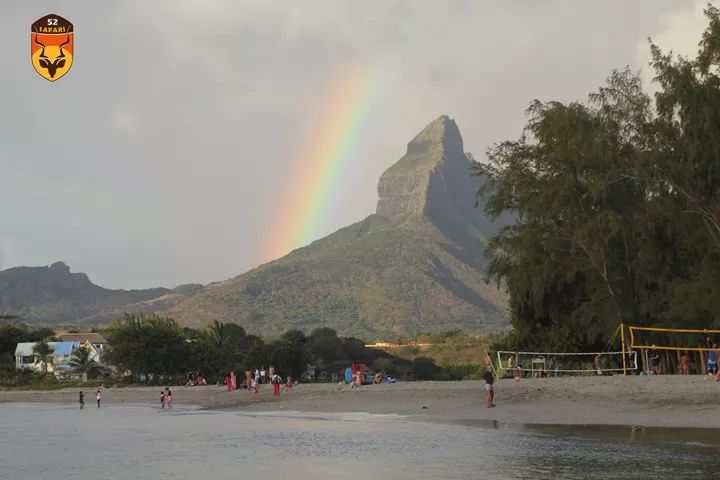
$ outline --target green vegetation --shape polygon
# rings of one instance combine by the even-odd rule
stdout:
[[[240,325],[217,322],[201,330],[180,327],[174,320],[156,315],[142,316],[127,314],[123,319],[114,323],[107,332],[112,349],[108,355],[108,361],[119,368],[119,372],[130,372],[129,382],[152,378],[158,382],[182,382],[188,372],[201,372],[210,382],[223,381],[226,374],[233,369],[239,376],[247,369],[254,370],[262,366],[268,367],[272,365],[282,375],[299,379],[308,365],[325,374],[327,379],[354,361],[372,365],[375,360],[382,358],[389,360],[387,371],[395,373],[395,367],[403,366],[406,373],[412,372],[411,362],[394,358],[381,351],[365,348],[364,343],[359,339],[338,337],[336,332],[329,328],[317,328],[308,335],[299,330],[289,330],[278,338],[266,339],[247,334]]]
[[[239,377],[247,369],[273,366],[280,375],[301,379],[308,368],[322,381],[330,381],[354,361],[367,365],[371,368],[407,380],[459,380],[473,376],[478,372],[480,360],[456,365],[438,362],[428,355],[437,352],[447,361],[451,358],[450,349],[467,350],[456,358],[470,359],[469,351],[487,343],[487,339],[478,339],[457,331],[418,336],[418,340],[438,342],[427,351],[404,355],[365,346],[365,342],[356,338],[338,336],[335,330],[325,327],[316,328],[308,334],[296,329],[287,331],[279,337],[266,339],[247,334],[240,325],[216,322],[201,330],[182,327],[172,319],[155,315],[148,316],[127,314],[103,333],[109,340],[111,347],[101,366],[90,360],[89,352],[82,348],[74,351],[69,363],[75,371],[61,380],[52,375],[27,370],[15,371],[13,355],[17,342],[24,341],[38,342],[34,351],[48,363],[52,360],[46,340],[49,336],[47,329],[31,329],[23,325],[0,326],[1,351],[0,386],[29,389],[48,389],[90,385],[73,379],[78,374],[101,374],[104,382],[181,384],[185,382],[188,372],[200,372],[210,383],[223,382],[226,374],[233,369]]]
[[[390,354],[404,359],[411,360],[421,357],[431,358],[436,364],[442,367],[446,366],[483,365],[486,352],[500,338],[498,334],[492,334],[475,336],[466,334],[459,330],[451,330],[443,332],[419,334],[409,339],[402,336],[393,339],[388,346],[377,347]]]
[[[607,82],[584,103],[533,102],[528,110],[529,122],[520,140],[502,142],[489,150],[489,164],[476,166],[478,173],[488,177],[478,196],[491,216],[512,211],[519,220],[490,241],[487,251],[490,278],[509,289],[513,331],[499,344],[505,349],[568,351],[601,348],[622,320],[632,324],[707,327],[720,327],[720,97],[718,62],[720,58],[720,17],[718,9],[708,5],[706,12],[709,22],[695,59],[672,57],[653,44],[651,48],[658,89],[653,99],[643,91],[640,78],[627,70],[612,72]]]
[[[345,228],[275,261],[221,284],[211,286],[167,312],[185,325],[203,326],[209,317],[225,322],[238,322],[265,336],[276,336],[289,329],[309,330],[321,326],[330,326],[346,334],[373,340],[386,339],[399,333],[410,334],[440,328],[455,328],[473,332],[504,327],[503,295],[483,282],[481,269],[467,264],[451,250],[452,243],[424,216],[412,215],[400,221],[392,222],[378,215],[372,215],[363,221]]]

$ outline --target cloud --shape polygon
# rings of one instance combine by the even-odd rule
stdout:
[[[70,74],[52,85],[38,77],[27,60],[28,25],[43,12],[59,9],[55,0],[13,3],[0,18],[0,55],[4,60],[0,86],[0,216],[6,266],[48,264],[61,259],[105,286],[131,288],[222,280],[258,264],[268,238],[278,232],[274,222],[299,169],[303,168],[303,150],[324,128],[322,113],[328,109],[328,90],[346,65],[380,70],[382,80],[367,107],[371,118],[356,134],[346,177],[316,233],[317,237],[361,219],[375,210],[377,177],[403,154],[407,142],[430,120],[447,113],[457,120],[468,149],[480,160],[489,144],[520,135],[526,106],[534,99],[581,100],[601,83],[613,67],[643,67],[648,60],[633,49],[651,35],[662,47],[677,47],[697,22],[697,11],[668,0],[585,2],[557,1],[509,2],[387,0],[382,2],[330,1],[140,0],[117,2],[67,2],[59,12],[77,26],[76,57]],[[689,37],[695,45],[704,22]]]

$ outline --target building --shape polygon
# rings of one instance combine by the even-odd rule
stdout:
[[[66,342],[76,342],[80,344],[85,344],[86,342],[93,346],[100,354],[104,353],[108,346],[108,341],[103,336],[98,333],[68,333],[64,334],[59,334],[57,337],[59,341]]]
[[[69,372],[73,370],[73,368],[70,364],[73,352],[77,350],[80,346],[79,342],[65,341],[55,342],[55,348],[53,358],[54,371],[64,373]]]
[[[32,351],[37,342],[23,342],[17,344],[15,354],[16,370],[27,369],[33,370],[39,372],[43,371],[43,365],[38,356]],[[53,365],[56,342],[48,342],[51,354],[48,360],[47,369],[48,372],[54,372],[54,367]]]
[[[52,373],[66,373],[70,372],[74,369],[70,363],[74,352],[81,348],[88,349],[90,361],[91,360],[99,365],[102,359],[102,351],[97,348],[94,343],[90,343],[92,339],[87,339],[82,343],[74,341],[47,342],[51,352],[47,362],[47,372]],[[15,352],[15,361],[17,370],[26,369],[42,372],[44,369],[39,357],[33,351],[36,342],[25,342],[18,343]]]

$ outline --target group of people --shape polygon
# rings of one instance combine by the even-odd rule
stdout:
[[[275,370],[271,365],[267,371],[262,367],[256,369],[254,373],[249,369],[245,371],[245,380],[239,384],[234,370],[226,374],[225,379],[225,384],[228,391],[238,390],[242,388],[247,390],[252,394],[258,394],[261,384],[269,383],[273,385],[273,393],[275,397],[279,397],[281,387],[283,384],[283,379]],[[285,382],[285,391],[292,390],[293,384],[292,377],[288,376]]]
[[[714,377],[716,381],[720,381],[720,371],[718,367],[718,344],[708,338],[706,341],[705,365],[707,374]],[[650,348],[647,353],[649,367],[649,371],[656,375],[662,373],[662,364],[659,351],[655,348]],[[690,358],[687,350],[683,350],[680,355],[677,367],[678,373],[682,375],[690,375]]]
[[[378,372],[374,374],[368,373],[366,376],[363,372],[363,366],[356,361],[354,361],[350,366],[345,369],[344,376],[345,383],[348,384],[350,389],[361,386],[365,384],[395,383],[396,380],[388,375]]]
[[[96,397],[97,407],[100,408],[101,406],[102,393],[101,392],[101,387],[98,387],[96,391]],[[83,391],[79,391],[79,399],[80,409],[84,409],[85,405],[85,401],[84,400],[85,396]]]
[[[167,406],[168,409],[172,409],[173,403],[173,396],[172,392],[169,387],[165,387],[165,389],[161,391],[160,397],[161,409],[163,409]]]
[[[185,386],[193,386],[198,385],[200,386],[207,385],[207,381],[199,371],[194,373],[192,372],[188,372]]]

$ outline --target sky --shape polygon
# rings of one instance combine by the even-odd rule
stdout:
[[[492,143],[518,137],[525,122],[524,110],[533,99],[566,101],[584,99],[602,83],[612,69],[628,65],[650,83],[648,36],[663,49],[693,55],[705,24],[702,9],[706,2],[661,0],[582,2],[572,0],[504,1],[352,1],[126,0],[122,2],[36,0],[2,4],[0,27],[0,268],[45,265],[61,260],[107,288],[141,288],[222,281],[372,214],[377,200],[376,184],[381,173],[403,155],[408,141],[435,117],[445,113],[456,120],[468,150],[481,162]],[[52,84],[34,72],[29,59],[30,24],[49,13],[57,13],[75,24],[75,59],[69,74]],[[310,170],[326,153],[335,175],[316,175]],[[322,203],[306,206],[300,182],[321,194]],[[306,224],[303,236],[287,230],[285,223]],[[336,142],[339,151],[333,156],[315,147]],[[346,117],[329,113],[346,108]]]

